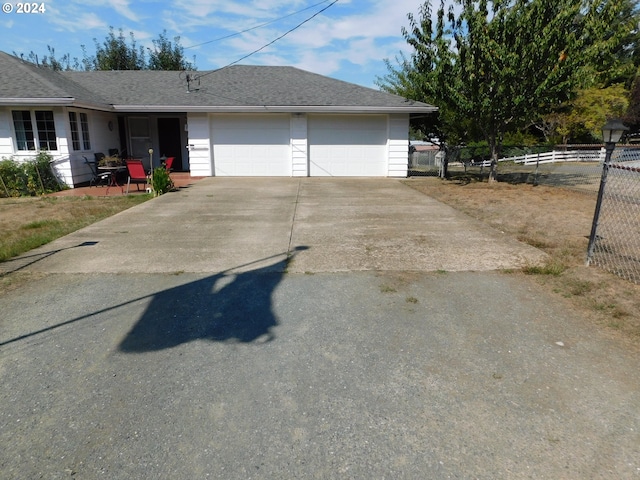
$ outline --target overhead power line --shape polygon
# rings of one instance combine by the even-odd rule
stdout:
[[[272,20],[241,31],[237,32],[211,40],[197,44],[186,47],[184,49],[194,48],[213,43],[237,36],[241,35],[250,31],[255,30],[282,20],[291,17],[322,4],[326,3],[331,0],[325,0],[309,6],[303,9],[278,18]]]
[[[194,81],[214,73],[230,66],[234,65],[259,52],[270,46],[279,40],[283,38],[325,11],[340,0],[333,0],[330,4],[320,10],[297,25],[268,43],[248,54],[224,66],[206,73],[189,78],[191,76],[187,76],[187,82]]]

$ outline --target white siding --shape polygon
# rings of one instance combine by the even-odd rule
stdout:
[[[389,160],[388,177],[406,177],[408,173],[409,122],[409,115],[399,114],[397,115],[389,115],[389,132],[388,136],[389,140]]]
[[[14,154],[13,139],[11,124],[11,114],[9,108],[0,108],[0,159],[8,159]]]
[[[211,131],[209,115],[205,113],[204,114],[190,113],[187,120],[188,128],[189,162],[191,176],[213,176],[211,149],[213,144],[210,139]]]
[[[78,181],[74,177],[74,166],[70,157],[69,147],[70,141],[66,136],[70,136],[68,117],[66,108],[56,108],[54,111],[54,117],[58,148],[57,152],[51,152],[54,158],[52,165],[58,176],[58,178],[69,186],[73,186]]]
[[[107,156],[109,149],[119,149],[120,144],[117,115],[106,112],[93,111],[82,109],[71,108],[65,110],[64,114],[66,134],[65,143],[70,166],[69,167],[71,174],[73,184],[82,184],[90,181],[92,177],[91,169],[85,164],[85,158],[90,161],[95,161],[95,153],[103,153]],[[87,116],[89,127],[90,150],[83,150],[73,151],[69,119],[69,111],[74,111],[78,113],[78,122],[80,113],[85,113]],[[108,128],[111,121],[112,129]]]
[[[61,107],[44,107],[22,106],[17,106],[13,107],[7,107],[0,109],[0,158],[10,158],[20,162],[32,159],[37,155],[38,151],[20,151],[16,150],[12,116],[11,112],[14,110],[26,110],[33,111],[37,110],[52,111],[54,116],[54,121],[56,136],[57,149],[49,152],[53,160],[52,165],[59,178],[69,186],[73,186],[73,179],[68,151],[68,143],[66,137],[68,130],[64,120],[64,109]],[[38,127],[34,124],[34,130]]]
[[[13,124],[11,110],[53,110],[57,141],[57,150],[49,152],[53,159],[52,166],[59,178],[72,188],[76,184],[90,181],[91,172],[84,162],[84,156],[93,161],[95,152],[102,152],[107,153],[110,148],[118,148],[119,142],[117,116],[111,113],[62,107],[51,107],[15,106],[0,109],[0,157],[7,158],[11,157],[18,161],[23,161],[33,158],[38,153],[34,151],[15,151]],[[69,118],[69,110],[87,114],[91,144],[91,150],[83,151],[73,151],[72,147]],[[108,125],[109,120],[113,125],[113,130],[109,130]]]
[[[292,166],[292,176],[296,177],[303,176],[305,177],[309,175],[308,168],[308,150],[307,127],[307,116],[303,114],[293,114],[291,117],[291,144]]]
[[[38,151],[20,151],[16,150],[12,113],[13,110],[28,110],[32,112],[37,110],[52,111],[54,115],[54,123],[56,131],[56,137],[57,149],[49,152],[55,159],[64,155],[68,155],[66,139],[64,137],[67,131],[62,115],[63,111],[62,108],[23,106],[18,106],[14,107],[6,107],[0,110],[0,155],[7,158],[12,157],[17,161],[21,161],[34,158]],[[36,130],[35,119],[32,127]]]
[[[120,149],[120,140],[118,128],[118,119],[116,115],[105,112],[94,112],[82,110],[77,111],[87,113],[88,117],[90,131],[91,145],[91,154],[98,152],[108,154],[109,149]],[[109,129],[109,121],[112,125],[112,130]]]

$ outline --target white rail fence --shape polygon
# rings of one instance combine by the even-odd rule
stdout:
[[[529,153],[513,156],[503,157],[498,160],[498,173],[519,173],[522,177],[528,170],[530,177],[521,181],[543,182],[553,176],[551,184],[560,185],[561,176],[569,181],[566,186],[572,187],[581,176],[586,180],[586,185],[597,184],[605,156],[605,148],[595,145],[591,147],[583,147],[577,148],[569,146],[547,152],[535,153]],[[491,165],[491,161],[484,159],[481,155],[477,155],[478,149],[464,147],[460,149],[453,149],[445,155],[449,171],[453,172],[462,170],[466,173],[475,168],[480,168],[480,174],[488,174],[488,169]],[[444,152],[429,151],[427,152],[414,152],[409,157],[409,175],[441,175],[443,166]],[[636,168],[640,166],[640,146],[621,146],[615,150],[612,159],[612,163],[619,163]],[[466,155],[462,154],[466,150]]]
[[[555,150],[550,152],[540,153],[536,153],[500,158],[497,162],[510,162],[532,166],[530,165],[565,162],[594,162],[603,163],[605,158],[605,148],[588,150]],[[627,166],[640,167],[640,149],[620,147],[613,152],[611,163],[623,163]]]
[[[497,162],[511,162],[526,165],[531,165],[562,162],[603,162],[605,157],[604,148],[597,150],[577,150],[561,151],[555,150],[550,152],[527,154],[519,156],[507,157],[500,158]]]

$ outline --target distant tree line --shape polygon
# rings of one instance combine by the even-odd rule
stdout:
[[[194,57],[193,63],[186,58],[178,36],[174,37],[172,42],[168,37],[165,29],[157,38],[152,40],[153,48],[145,48],[137,43],[132,32],[126,37],[122,29],[118,29],[118,35],[111,26],[109,33],[101,44],[94,37],[95,54],[88,54],[86,47],[82,44],[83,58],[71,57],[68,53],[58,57],[53,46],[47,46],[48,53],[40,57],[33,51],[26,55],[14,53],[14,55],[39,65],[59,71],[66,70],[83,70],[87,71],[108,70],[196,70]]]
[[[422,3],[418,16],[408,14],[409,26],[401,31],[413,51],[408,55],[398,55],[395,64],[386,59],[389,74],[376,80],[382,90],[439,106],[437,121],[414,126],[417,136],[434,136],[450,145],[484,143],[496,161],[505,142],[554,143],[580,142],[591,143],[600,139],[600,129],[609,117],[622,117],[636,132],[640,130],[640,17],[637,0],[441,0],[434,16],[431,1]]]

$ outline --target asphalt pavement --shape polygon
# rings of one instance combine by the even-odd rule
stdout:
[[[179,192],[155,199],[1,265],[4,270],[30,274],[31,281],[0,297],[0,478],[40,478],[125,479],[374,478],[640,478],[640,357],[615,338],[595,329],[572,311],[562,298],[550,296],[528,278],[503,271],[545,259],[539,250],[517,243],[393,179],[205,179]]]

